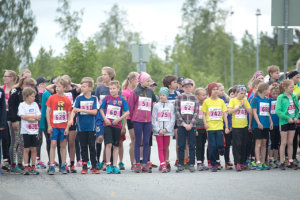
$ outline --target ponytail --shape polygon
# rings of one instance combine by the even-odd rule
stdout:
[[[128,75],[127,79],[123,81],[122,86],[122,90],[126,90],[124,89],[128,88],[130,81],[137,78],[139,74],[136,72],[130,72]]]

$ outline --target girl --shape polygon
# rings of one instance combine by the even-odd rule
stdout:
[[[152,116],[151,112],[152,110],[153,104],[156,100],[154,93],[149,87],[150,86],[151,78],[149,74],[145,72],[141,72],[137,79],[139,83],[137,87],[131,95],[129,99],[130,115],[131,120],[133,123],[135,138],[135,160],[136,158],[135,171],[136,173],[140,173],[142,171],[151,173],[151,163],[147,164],[149,156],[149,142],[151,134],[152,126]],[[142,167],[140,161],[140,152],[141,140],[143,137],[143,156]]]
[[[238,85],[236,88],[236,98],[231,99],[228,106],[228,113],[233,115],[232,116],[232,140],[233,150],[234,162],[236,170],[236,171],[240,171],[247,168],[245,165],[247,157],[246,152],[247,138],[248,140],[247,132],[248,132],[247,128],[248,122],[247,117],[247,113],[251,113],[251,108],[249,103],[245,97],[247,90],[245,86],[243,85]]]
[[[280,132],[281,137],[280,154],[280,169],[285,170],[285,166],[284,162],[285,158],[285,150],[287,144],[287,149],[289,162],[289,166],[287,167],[297,169],[297,168],[293,163],[292,155],[293,147],[293,142],[295,131],[295,124],[297,121],[299,114],[299,107],[298,102],[295,95],[293,93],[294,85],[293,81],[289,80],[285,80],[284,82],[280,84],[280,93],[282,93],[278,96],[276,105],[275,112],[278,116],[280,120],[281,130],[281,134]]]
[[[167,168],[166,161],[167,151],[170,139],[170,136],[173,136],[174,134],[175,115],[174,110],[174,104],[168,101],[169,89],[166,87],[162,87],[159,91],[160,101],[156,104],[154,106],[152,114],[152,119],[153,133],[156,137],[158,147],[158,151],[159,155],[160,165],[159,169],[164,173],[169,172]]]
[[[250,95],[253,91],[252,85],[253,81],[257,79],[261,81],[262,82],[264,82],[264,73],[261,71],[257,71],[259,72],[255,72],[253,76],[248,83],[248,87],[250,88],[248,92],[248,95],[249,93]],[[249,99],[249,95],[248,96],[248,100]]]
[[[254,164],[253,168],[254,166],[258,170],[264,170],[262,169],[268,170],[270,169],[268,165],[265,163],[266,153],[266,147],[269,135],[269,130],[273,130],[273,125],[269,110],[270,106],[270,100],[267,96],[269,95],[269,85],[266,83],[263,83],[259,84],[258,89],[255,94],[255,96],[252,102],[252,111],[254,118],[252,122],[252,128],[255,140],[255,149],[256,167]]]
[[[217,83],[213,82],[208,85],[208,93],[209,97],[204,102],[201,109],[203,112],[203,120],[205,129],[207,129],[208,133],[209,156],[212,166],[212,172],[217,172],[218,166],[216,161],[218,154],[224,155],[225,148],[224,150],[223,129],[223,120],[225,123],[225,133],[227,134],[229,133],[227,117],[227,108],[223,100],[218,97],[219,93],[219,88]]]
[[[130,72],[126,80],[123,82],[122,87],[122,95],[126,100],[128,103],[129,99],[129,98],[133,92],[134,89],[136,89],[138,83],[137,78],[139,74],[136,72]],[[133,170],[135,161],[134,160],[134,149],[135,139],[133,126],[130,116],[128,116],[127,119],[127,125],[131,141],[129,145],[129,152],[131,163],[131,170]],[[123,142],[121,139],[120,143],[119,152],[120,161],[119,166],[120,170],[125,170],[125,168],[123,162],[122,163],[123,157]],[[124,138],[126,133],[126,132],[126,128],[124,132],[121,133]]]

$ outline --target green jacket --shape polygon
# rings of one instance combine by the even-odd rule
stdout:
[[[288,112],[289,100],[289,99],[284,92],[283,94],[282,94],[278,96],[276,105],[275,112],[278,116],[280,120],[280,125],[288,124],[288,120],[291,118]],[[298,119],[299,115],[299,106],[298,101],[295,95],[294,94],[290,95],[292,96],[295,107],[295,118]]]

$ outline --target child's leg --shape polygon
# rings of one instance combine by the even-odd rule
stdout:
[[[119,147],[117,146],[113,146],[113,166],[115,166],[116,168],[118,159],[119,151]]]
[[[111,157],[111,153],[112,143],[108,143],[110,144],[105,144],[106,158],[110,158]],[[108,163],[110,160],[107,160]]]
[[[17,122],[12,122],[14,123],[9,122],[9,128],[11,141],[10,142],[9,152],[10,156],[11,165],[16,164],[16,151],[17,147],[16,142],[16,137],[15,133],[17,132]]]
[[[241,143],[241,135],[239,133],[239,129],[237,128],[233,128],[232,131],[232,150],[234,161],[235,166],[236,164],[240,164],[240,157],[239,150]]]
[[[30,147],[31,155],[31,165],[34,166],[35,166],[36,162],[36,154],[37,156],[36,151],[36,147]]]
[[[101,162],[100,158],[102,146],[102,143],[104,139],[103,135],[101,135],[97,137],[96,144],[96,156],[97,162]],[[104,156],[103,157],[104,159]]]
[[[123,162],[123,152],[124,154],[123,142],[124,141],[120,140],[119,149],[119,158],[120,162]],[[115,151],[115,148],[114,149]]]
[[[196,141],[195,134],[195,128],[190,129],[192,130],[187,131],[187,135],[189,150],[189,165],[194,165],[195,163],[195,139]]]
[[[179,160],[179,151],[178,136],[178,128],[176,128],[175,130],[174,128],[174,133],[176,141],[176,160]]]
[[[261,162],[264,163],[265,163],[266,159],[267,144],[267,139],[262,139],[261,146]]]
[[[150,122],[146,123],[144,123],[143,130],[143,162],[141,163],[146,164],[147,164],[149,158],[150,148],[149,143],[151,135],[152,127],[152,123]]]
[[[87,166],[88,158],[88,134],[85,132],[79,132],[78,135],[79,133],[80,148],[82,160],[83,164],[84,162],[85,167],[87,167],[86,164]]]
[[[23,154],[24,144],[22,134],[21,136],[20,131],[19,129],[17,133],[16,131],[16,136],[17,152],[17,156],[18,164],[22,164],[23,162]]]
[[[135,143],[135,135],[134,130],[132,127],[129,131],[130,139],[131,141],[129,145],[129,152],[130,156],[131,164],[135,163],[134,149]]]
[[[71,165],[72,166],[74,165],[75,155],[76,150],[75,147],[75,142],[77,133],[76,130],[71,130],[73,131],[69,131],[69,135],[68,139],[69,145],[69,154]]]
[[[158,153],[160,162],[160,166],[163,162],[165,162],[164,158],[163,149],[163,136],[156,136],[157,143],[158,149]]]
[[[256,139],[255,146],[255,157],[257,162],[263,161],[261,158],[261,151],[262,139]]]
[[[75,146],[76,156],[76,160],[77,162],[81,160],[80,152],[80,148],[79,139],[78,132],[76,135],[75,142]]]
[[[242,129],[241,130],[242,139],[241,148],[241,164],[245,164],[248,156],[247,155],[247,150],[248,138],[249,140],[247,133],[248,135],[248,131],[247,127]]]
[[[88,137],[88,142],[90,155],[90,159],[92,166],[92,168],[96,168],[97,166],[96,156],[95,143],[96,138],[95,133],[96,132],[89,132],[87,133]]]
[[[295,132],[293,129],[291,132],[291,130],[287,132],[287,139],[288,151],[287,149],[288,153],[288,157],[290,163],[292,159],[293,149],[293,143]]]
[[[55,150],[57,145],[57,141],[55,140],[51,140],[50,151],[50,165],[53,165],[54,164],[55,154]]]
[[[179,126],[181,127],[178,127],[177,137],[178,141],[178,145],[179,149],[178,147],[179,161],[180,165],[184,165],[184,156],[186,144],[186,139],[187,137],[186,130],[183,126]]]
[[[211,165],[214,166],[216,165],[217,153],[217,140],[216,136],[217,132],[215,131],[208,131],[208,144],[209,158],[210,162],[211,160]]]
[[[66,153],[67,139],[63,139],[65,140],[61,140],[60,143],[60,148],[62,149],[60,149],[62,164],[64,164],[66,163]]]
[[[287,132],[285,131],[281,131],[280,133],[281,137],[280,148],[280,163],[284,163],[285,157],[285,150],[287,142]]]
[[[224,136],[224,132],[222,131],[217,131],[216,136],[217,147],[218,151],[220,149],[225,149]]]
[[[29,160],[28,157],[30,149],[31,148],[24,148],[24,166],[28,166],[29,165],[28,160]]]
[[[142,128],[143,124],[139,122],[134,122],[133,124],[134,128],[135,140],[135,148],[134,146],[135,157],[136,163],[140,163],[140,150],[141,142],[142,132]]]
[[[201,144],[202,144],[201,138],[202,140],[201,136],[202,138],[201,134],[201,130],[199,129],[197,130],[195,131],[197,131],[196,142],[196,156],[197,162],[200,161],[201,161],[201,146],[202,148]]]
[[[167,160],[167,156],[168,148],[170,140],[170,136],[163,136],[163,155],[166,162]]]
[[[232,137],[232,132],[228,133],[230,134],[223,134],[225,135],[225,140],[226,144],[225,147],[225,151],[224,158],[226,163],[228,163],[230,160],[230,149]],[[223,132],[225,133],[225,131]]]
[[[41,155],[41,148],[43,141],[43,133],[40,129],[39,131],[38,134],[37,138],[38,136],[37,141],[37,145],[36,149],[37,155],[36,155],[39,161],[41,158],[40,159]]]
[[[293,155],[292,159],[296,159],[297,152],[298,146],[298,131],[296,131],[300,129],[298,128],[297,127],[295,134],[294,132],[293,145],[293,153],[292,157]]]

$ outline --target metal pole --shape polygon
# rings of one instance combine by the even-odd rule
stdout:
[[[175,75],[178,76],[178,63],[175,63]]]
[[[287,64],[288,54],[288,14],[289,0],[284,0],[284,73],[286,74],[287,70],[287,66],[288,62]]]
[[[257,9],[256,12],[257,20],[256,24],[257,22],[257,44],[256,49],[257,47],[256,56],[256,71],[259,71],[259,38],[260,40],[259,35],[259,25],[258,21],[259,17],[261,14],[260,9]]]
[[[139,68],[138,73],[142,72],[143,70],[144,72],[143,65],[143,49],[141,44],[139,44]]]
[[[231,11],[231,84],[230,86],[233,86],[234,84],[234,62],[233,57],[234,57],[233,53],[234,55],[233,48],[233,41],[232,26],[233,22],[232,21],[233,21],[233,17],[232,17],[234,13],[235,12]]]

